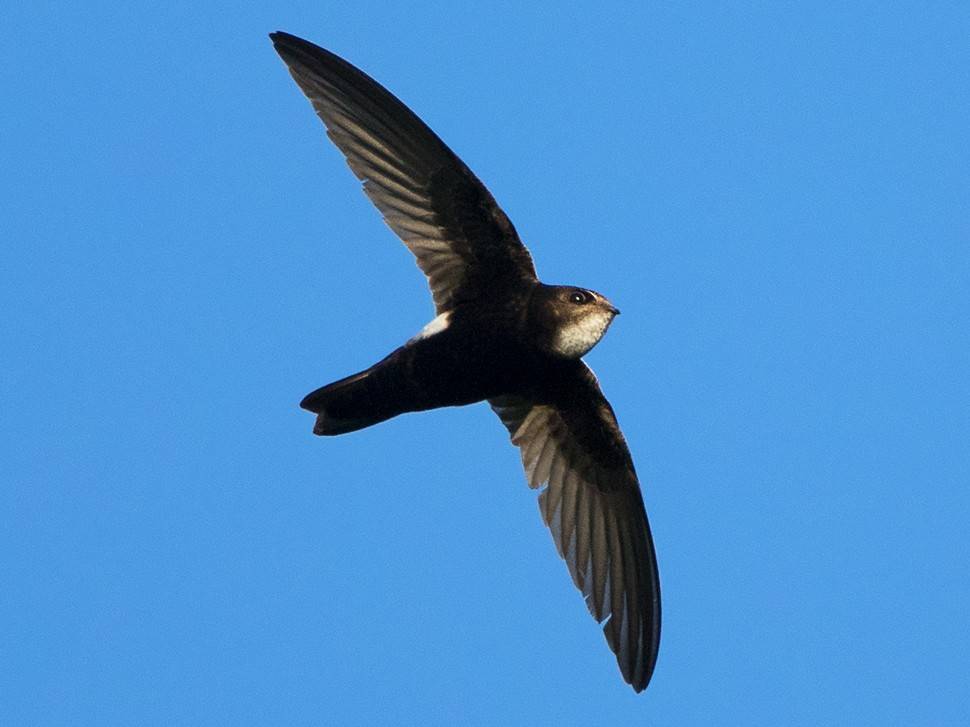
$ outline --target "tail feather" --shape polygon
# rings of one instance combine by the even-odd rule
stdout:
[[[301,408],[317,414],[316,422],[313,430],[314,434],[331,436],[355,431],[378,423],[394,416],[398,413],[376,385],[372,368],[345,378],[311,392],[300,403]]]

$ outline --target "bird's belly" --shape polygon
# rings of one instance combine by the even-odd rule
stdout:
[[[523,366],[522,357],[514,345],[497,337],[450,335],[446,332],[413,343],[404,349],[406,377],[414,386],[413,410],[469,404],[502,394],[514,387],[514,380]]]

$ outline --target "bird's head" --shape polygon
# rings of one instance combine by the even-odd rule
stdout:
[[[561,358],[577,359],[584,355],[598,343],[619,311],[605,296],[591,290],[568,286],[543,286],[533,299],[532,314],[541,336],[542,347]]]

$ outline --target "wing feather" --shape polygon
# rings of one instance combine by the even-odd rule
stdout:
[[[625,679],[638,691],[644,690],[652,675],[659,644],[660,618],[659,578],[653,544],[634,467],[611,407],[603,396],[592,372],[581,362],[573,362],[549,393],[527,397],[507,396],[489,401],[519,447],[529,487],[544,487],[539,494],[540,511],[577,587],[583,593],[592,616],[603,624],[604,633]]]
[[[364,190],[389,225],[415,256],[428,281],[439,315],[465,300],[537,283],[533,262],[510,221],[475,175],[414,113],[373,79],[332,53],[287,33],[272,33],[273,44],[327,128],[328,135],[345,156],[352,171],[364,184]],[[441,241],[430,254],[426,240]]]

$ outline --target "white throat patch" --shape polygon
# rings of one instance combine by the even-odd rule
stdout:
[[[556,353],[567,358],[579,358],[589,351],[601,339],[612,321],[613,316],[605,311],[599,315],[587,315],[576,321],[572,321],[560,327],[553,340],[553,348]]]

